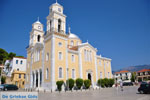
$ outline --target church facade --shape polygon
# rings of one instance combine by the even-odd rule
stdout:
[[[31,89],[39,88],[46,89],[54,91],[57,87],[56,85],[56,81],[61,80],[65,82],[67,81],[66,80],[70,78],[75,79],[79,78],[91,80],[92,86],[95,87],[98,79],[108,78],[112,78],[111,63],[111,59],[100,56],[102,55],[97,55],[98,50],[91,45],[87,42],[86,43],[82,43],[82,41],[78,36],[74,34],[69,30],[68,34],[66,31],[66,16],[63,12],[63,5],[62,7],[59,3],[55,3],[50,6],[50,12],[48,16],[47,17],[47,28],[46,33],[43,28],[44,27],[39,20],[32,24],[32,30],[30,33],[30,38],[29,45],[27,48],[27,58],[26,77],[25,88],[33,88]]]

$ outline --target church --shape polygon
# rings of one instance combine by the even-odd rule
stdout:
[[[42,23],[38,20],[34,23],[32,25],[32,29],[30,33],[30,35],[29,46],[25,49],[27,49],[27,58],[26,77],[25,88],[28,89],[43,89],[55,91],[57,87],[55,83],[59,80],[64,80],[62,81],[66,82],[66,80],[70,78],[74,79],[74,80],[78,78],[87,79],[91,80],[92,86],[93,88],[97,86],[97,83],[98,79],[108,78],[112,78],[111,62],[111,58],[102,57],[101,55],[97,55],[98,50],[92,46],[92,45],[87,42],[83,43],[81,39],[70,31],[70,27],[68,32],[66,32],[66,16],[63,12],[64,9],[63,6],[56,2],[49,7],[49,14],[47,17],[47,24],[46,31],[44,31],[44,27]]]

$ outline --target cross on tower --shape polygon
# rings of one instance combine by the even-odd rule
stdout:
[[[38,20],[39,22],[39,18],[38,16]]]

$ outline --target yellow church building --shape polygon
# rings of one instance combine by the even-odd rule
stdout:
[[[45,33],[43,26],[44,27],[39,20],[32,24],[32,29],[30,33],[30,38],[29,45],[27,48],[27,64],[26,77],[25,88],[29,88],[36,89],[38,88],[50,90],[54,91],[57,87],[56,85],[56,81],[60,80],[64,80],[65,83],[67,79],[71,78],[76,79],[78,78],[87,79],[91,80],[92,86],[92,87],[96,87],[98,78],[99,79],[106,78],[112,78],[111,63],[111,59],[100,56],[102,55],[97,55],[98,50],[88,43],[89,42],[83,43],[82,41],[78,36],[72,33],[71,32],[69,28],[69,32],[66,32],[66,16],[63,12],[64,8],[60,4],[56,2],[56,3],[52,4],[49,9],[50,11],[49,15],[47,17],[47,29]]]

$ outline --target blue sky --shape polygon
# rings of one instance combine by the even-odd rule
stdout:
[[[112,59],[112,69],[114,70],[129,66],[135,65],[150,64],[150,0],[58,0],[59,3],[64,6],[64,12],[67,16],[67,26],[70,25],[71,27],[71,31],[77,35],[81,38],[83,42],[90,41],[88,42],[100,51],[97,52],[103,56],[108,57]],[[18,54],[18,55],[22,55],[26,57],[26,49],[25,49],[28,44],[29,40],[29,32],[31,31],[32,25],[37,19],[38,15],[40,17],[40,21],[44,24],[46,31],[46,18],[49,13],[49,6],[56,1],[54,0],[0,0],[0,48],[6,49],[9,52],[14,52]]]

